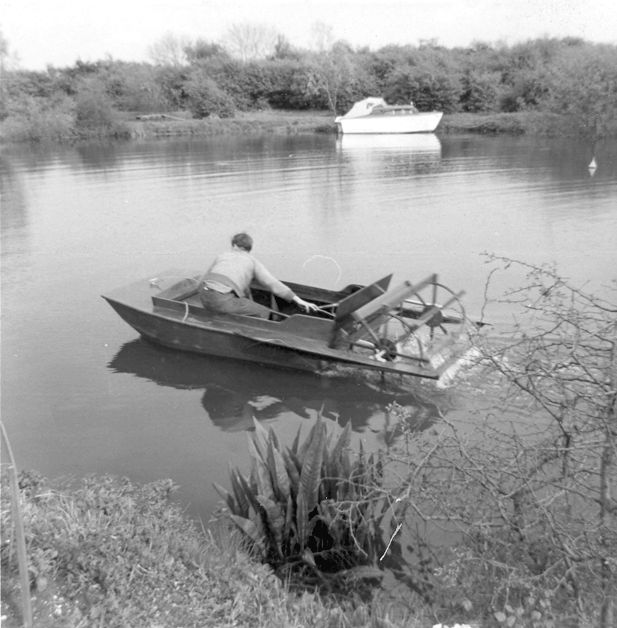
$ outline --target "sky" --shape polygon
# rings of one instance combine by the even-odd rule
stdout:
[[[346,40],[353,46],[368,46],[374,50],[389,44],[417,44],[424,40],[434,40],[446,47],[467,46],[476,41],[511,44],[543,36],[559,37],[577,36],[589,41],[617,44],[617,0],[91,0],[0,0],[0,31],[7,42],[12,65],[24,69],[43,69],[48,65],[59,67],[72,66],[77,60],[96,61],[109,57],[126,61],[150,61],[148,47],[170,34],[179,37],[221,42],[230,26],[249,23],[268,26],[285,35],[292,45],[309,48],[314,42],[312,25],[319,22],[330,28],[333,38]]]

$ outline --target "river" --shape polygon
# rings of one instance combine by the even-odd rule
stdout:
[[[560,274],[600,287],[617,276],[617,141],[604,142],[597,149],[598,170],[589,172],[590,151],[578,141],[536,138],[458,136],[354,137],[269,135],[101,144],[59,148],[4,146],[0,159],[2,191],[2,336],[1,411],[18,464],[52,477],[110,473],[143,482],[168,477],[181,487],[177,496],[189,512],[207,519],[218,500],[211,483],[227,484],[229,463],[247,468],[246,431],[255,415],[287,439],[321,413],[341,424],[351,419],[357,437],[375,442],[383,425],[387,406],[393,399],[406,407],[415,428],[422,429],[434,422],[446,394],[450,405],[457,389],[442,393],[419,381],[400,391],[384,391],[360,377],[320,377],[182,354],[143,343],[99,296],[118,286],[174,268],[203,269],[236,231],[247,230],[255,239],[254,253],[281,279],[339,289],[349,283],[367,283],[394,271],[395,278],[417,280],[435,271],[447,287],[466,290],[465,305],[471,314],[481,311],[487,272],[483,251],[538,264],[555,263]],[[495,311],[496,324],[512,313]]]

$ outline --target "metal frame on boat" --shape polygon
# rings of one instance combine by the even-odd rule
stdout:
[[[390,289],[391,274],[367,286],[349,285],[339,292],[285,281],[297,295],[318,305],[320,310],[314,314],[300,313],[294,305],[275,297],[258,286],[252,288],[253,299],[271,308],[273,320],[230,314],[213,314],[202,307],[198,292],[198,273],[168,271],[156,278],[142,280],[102,296],[122,318],[149,341],[180,350],[314,372],[324,371],[336,366],[359,368],[432,379],[437,379],[455,364],[464,350],[469,325],[461,302],[462,292],[454,293],[440,283],[436,274],[414,284],[407,280]]]

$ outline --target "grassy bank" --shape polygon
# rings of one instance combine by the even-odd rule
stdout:
[[[61,486],[30,473],[20,477],[22,511],[27,541],[34,625],[40,628],[90,626],[150,628],[225,626],[428,626],[432,621],[411,618],[410,609],[378,599],[363,602],[324,600],[314,593],[294,594],[265,566],[251,559],[242,548],[237,537],[222,527],[206,531],[197,529],[169,499],[172,486],[168,480],[138,487],[128,481],[106,477],[85,479],[78,487]],[[2,500],[2,587],[3,627],[12,628],[21,625],[21,596],[12,530],[10,492],[3,473]]]
[[[58,115],[49,111],[24,118],[9,117],[0,124],[0,138],[5,142],[45,142],[68,143],[85,140],[120,139],[147,139],[177,137],[208,137],[224,135],[294,134],[337,133],[333,115],[326,111],[305,111],[265,110],[239,113],[233,118],[212,117],[194,120],[185,112],[172,112],[164,114],[141,115],[128,113],[117,113],[103,126],[78,127],[67,112]],[[533,112],[518,112],[493,114],[450,114],[444,116],[437,130],[437,135],[474,133],[479,134],[494,134],[560,136],[572,135],[572,126],[562,117],[554,114]]]
[[[139,120],[133,119],[126,121],[132,138],[171,137],[176,136],[207,136],[229,134],[261,134],[265,133],[284,134],[337,133],[333,115],[328,112],[299,112],[270,110],[265,111],[238,113],[235,118],[218,119],[220,118],[193,119],[177,114],[158,116]],[[452,114],[444,115],[436,134],[462,134],[466,133],[491,134],[565,136],[571,133],[571,128],[563,118],[553,114],[533,112],[518,112],[494,114]]]
[[[327,112],[296,112],[267,110],[262,111],[239,113],[233,118],[213,118],[193,119],[180,113],[158,116],[142,116],[126,120],[132,138],[142,138],[188,136],[237,135],[277,134],[309,134],[319,132],[336,132],[332,115]]]

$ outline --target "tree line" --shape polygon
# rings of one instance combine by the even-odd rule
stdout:
[[[468,47],[446,48],[431,40],[417,45],[389,45],[374,51],[367,48],[355,48],[340,40],[316,50],[297,49],[279,34],[268,47],[260,46],[254,32],[239,32],[225,45],[204,40],[182,41],[169,36],[151,47],[152,63],[125,62],[109,58],[93,62],[78,61],[70,67],[31,71],[7,68],[8,48],[5,39],[0,47],[4,77],[0,95],[0,121],[20,119],[42,124],[72,119],[79,129],[103,128],[113,119],[112,112],[189,112],[194,118],[235,116],[236,112],[266,109],[303,110],[328,110],[335,114],[346,112],[354,102],[370,95],[382,96],[392,105],[413,102],[420,111],[440,110],[446,113],[492,113],[536,111],[570,116],[576,129],[594,140],[617,131],[617,45],[595,44],[576,38],[542,38],[511,45],[477,43]]]

